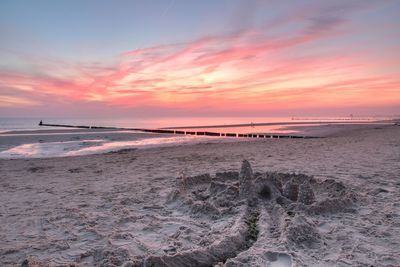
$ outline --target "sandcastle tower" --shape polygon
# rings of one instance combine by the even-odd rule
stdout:
[[[313,191],[309,182],[305,181],[305,182],[301,184],[299,188],[298,201],[306,205],[308,205],[312,204],[315,200],[315,196]]]
[[[285,183],[283,187],[283,191],[282,194],[287,198],[293,201],[297,201],[299,189],[299,186],[297,182],[292,179],[291,179]]]
[[[252,192],[252,186],[253,172],[250,164],[247,160],[243,160],[241,168],[239,175],[239,196],[242,198],[246,198],[250,196]]]

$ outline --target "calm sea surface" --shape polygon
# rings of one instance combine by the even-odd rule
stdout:
[[[25,130],[36,130],[51,129],[51,127],[41,127],[38,125],[41,119],[43,123],[54,124],[82,125],[95,126],[127,127],[150,128],[180,127],[185,126],[222,125],[243,124],[272,123],[280,122],[284,124],[286,122],[301,122],[336,121],[368,121],[375,120],[378,118],[366,117],[359,117],[355,118],[345,117],[316,117],[312,118],[272,117],[257,117],[253,118],[249,117],[196,117],[162,118],[146,118],[137,119],[133,118],[123,119],[104,119],[98,118],[94,119],[60,118],[0,118],[0,131]],[[257,126],[259,131],[261,126]],[[278,129],[282,127],[274,127]]]

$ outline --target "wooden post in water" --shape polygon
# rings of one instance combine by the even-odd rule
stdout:
[[[40,121],[38,125],[40,126],[55,127],[69,128],[88,129],[116,130],[129,131],[134,131],[151,133],[166,134],[172,134],[176,135],[178,134],[185,135],[208,136],[222,137],[249,138],[268,138],[272,139],[277,138],[318,138],[320,137],[306,136],[279,135],[256,134],[248,133],[249,134],[237,133],[210,132],[206,131],[195,131],[177,130],[169,128],[159,129],[135,128],[108,127],[100,126],[71,125],[57,124],[46,124]]]

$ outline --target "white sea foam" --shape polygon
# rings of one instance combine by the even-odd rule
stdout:
[[[105,142],[105,140],[82,140],[78,141],[51,142],[41,143],[32,143],[19,145],[4,151],[0,152],[0,158],[35,158],[50,157],[65,156],[69,152],[74,151],[78,151],[86,147],[95,146]]]
[[[83,140],[75,141],[53,142],[22,144],[4,151],[0,152],[0,158],[37,158],[54,157],[73,156],[95,154],[106,153],[123,149],[138,148],[144,148],[166,146],[181,144],[190,144],[204,142],[219,142],[222,140],[216,138],[201,136],[203,137],[195,136],[172,136],[174,137],[146,138],[137,140],[123,141],[109,141],[101,139],[97,140]],[[226,137],[223,141],[230,141]]]
[[[122,150],[120,149],[138,148],[167,146],[171,145],[195,143],[207,141],[216,140],[217,139],[209,137],[187,136],[173,136],[175,137],[147,138],[138,140],[128,141],[104,142],[96,146],[85,147],[81,149],[68,152],[64,155],[69,156],[83,155],[103,153],[108,152]]]

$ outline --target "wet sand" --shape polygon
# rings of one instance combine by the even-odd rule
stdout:
[[[135,149],[99,155],[37,159],[0,160],[1,181],[0,209],[0,266],[68,266],[72,264],[79,266],[205,266],[360,266],[400,266],[400,126],[381,126],[364,128],[342,128],[321,139],[269,139],[230,143],[212,143],[143,149]],[[245,159],[251,164],[251,172],[241,165]],[[290,191],[290,181],[298,185],[297,189]],[[312,192],[314,199],[306,197],[308,192]]]

